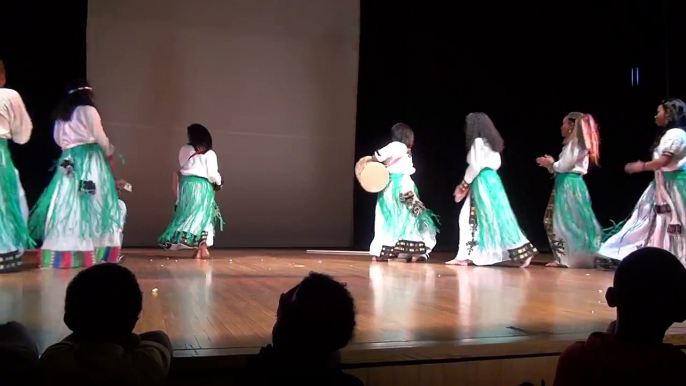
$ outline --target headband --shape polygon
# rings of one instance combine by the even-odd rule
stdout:
[[[92,87],[86,86],[82,87],[81,87],[73,89],[68,91],[68,94],[72,94],[79,91],[86,90],[92,90]]]

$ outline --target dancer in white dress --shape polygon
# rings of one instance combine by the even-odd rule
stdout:
[[[0,273],[19,270],[22,265],[22,256],[25,250],[34,246],[34,242],[29,235],[27,221],[29,213],[24,191],[20,181],[19,174],[14,166],[7,142],[12,141],[18,144],[25,144],[30,138],[32,131],[32,123],[21,97],[15,90],[4,88],[6,79],[3,62],[0,60]]]
[[[451,265],[467,265],[471,262],[476,265],[513,264],[526,268],[537,251],[521,230],[515,217],[497,171],[501,165],[500,153],[504,147],[502,138],[489,117],[483,113],[470,113],[466,118],[465,127],[468,152],[467,158],[468,166],[462,183],[457,186],[454,193],[456,202],[465,201],[459,215],[459,247],[456,258],[445,263]]]
[[[537,163],[555,175],[555,185],[549,200],[544,219],[544,225],[555,260],[545,266],[551,267],[592,268],[602,239],[602,229],[594,214],[589,193],[583,177],[588,171],[589,163],[598,164],[599,154],[599,137],[596,122],[590,114],[572,112],[563,119],[561,131],[564,138],[564,147],[557,161],[549,155],[537,158]]]
[[[626,165],[625,169],[627,173],[654,172],[654,179],[640,198],[632,214],[619,231],[602,244],[599,253],[603,257],[620,260],[635,250],[648,246],[665,249],[678,257],[686,265],[686,239],[683,234],[686,216],[686,104],[678,99],[666,99],[659,105],[655,121],[664,131],[654,147],[652,160],[648,162],[638,161]]]
[[[375,212],[375,235],[370,247],[370,254],[374,260],[385,260],[397,258],[405,258],[409,261],[428,260],[429,254],[436,244],[436,236],[438,229],[437,220],[434,214],[426,208],[419,198],[418,190],[411,176],[415,173],[411,153],[414,140],[412,128],[400,122],[392,127],[392,142],[383,148],[375,152],[372,159],[385,164],[390,174],[390,183],[378,196]]]
[[[176,175],[175,188],[177,195],[175,215],[172,221],[163,234],[159,237],[158,241],[163,248],[172,250],[191,249],[195,250],[193,257],[198,259],[211,257],[208,248],[213,245],[216,221],[220,221],[220,230],[223,224],[219,208],[215,199],[215,191],[221,189],[223,181],[218,169],[217,155],[212,149],[212,137],[208,130],[200,124],[192,124],[187,129],[188,143],[180,149],[178,158],[179,170]]]
[[[77,81],[71,87],[55,111],[54,140],[63,149],[54,176],[34,207],[29,220],[29,229],[34,239],[43,241],[40,257],[42,267],[67,268],[87,267],[99,262],[118,262],[121,243],[122,217],[110,161],[115,150],[104,131],[98,110],[94,107],[92,87],[85,81]]]

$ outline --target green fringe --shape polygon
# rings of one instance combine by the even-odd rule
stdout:
[[[471,185],[471,199],[474,204],[478,225],[478,244],[481,249],[488,250],[506,250],[526,239],[521,230],[512,210],[498,173],[494,170],[488,168],[482,170]]]
[[[215,196],[213,185],[205,178],[193,176],[182,176],[179,183],[179,200],[174,218],[163,234],[159,237],[158,241],[162,244],[176,242],[179,234],[185,233],[189,243],[196,246],[201,240],[202,232],[218,220],[220,224],[220,230],[223,230],[224,222],[217,204],[216,205]]]
[[[118,197],[115,183],[108,160],[104,152],[98,144],[83,144],[63,151],[56,164],[58,168],[49,185],[44,191],[31,212],[29,223],[29,230],[34,239],[45,240],[47,235],[53,235],[72,234],[73,229],[69,229],[69,218],[60,214],[79,208],[78,237],[87,239],[111,232],[116,227],[121,228],[121,209],[118,203]],[[94,166],[98,168],[97,174],[101,178],[94,182],[102,202],[96,202],[93,195],[79,191],[79,182],[91,179],[90,175]],[[60,166],[64,160],[70,160],[73,164],[74,172],[67,177]],[[48,220],[48,213],[52,206],[52,215]]]
[[[19,189],[19,183],[11,155],[8,148],[8,141],[5,139],[0,139],[0,189],[2,190],[0,194],[0,239],[5,245],[9,245],[26,250],[35,247],[35,242],[30,236],[21,208]]]
[[[440,224],[438,216],[429,209],[424,209],[420,215],[415,217],[408,206],[400,202],[403,174],[393,172],[390,176],[390,181],[386,189],[378,194],[378,202],[384,221],[385,231],[389,232],[393,238],[398,240],[407,239],[415,226],[417,226],[420,233],[426,230],[430,230],[434,232],[438,233]],[[391,188],[390,198],[387,198],[385,192]],[[415,185],[414,190],[415,194],[419,200],[418,190]]]
[[[678,171],[663,172],[663,176],[665,184],[665,188],[673,201],[675,197],[671,195],[671,192],[675,190],[682,192],[682,199],[686,200],[686,172],[682,170],[676,170]],[[625,219],[618,223],[612,222],[613,226],[603,229],[603,236],[602,238],[603,242],[623,230],[626,223],[631,217],[635,208],[629,216]],[[636,223],[636,226],[640,226],[646,221],[650,221],[646,216]],[[655,190],[656,188],[655,181],[652,181],[650,186]],[[633,227],[626,230],[626,234],[630,232],[635,228]],[[653,212],[647,212],[652,216]],[[682,221],[685,219],[679,219]]]
[[[558,173],[555,178],[554,221],[561,220],[566,231],[565,240],[565,248],[571,251],[597,252],[600,247],[602,232],[593,211],[590,196],[586,185],[581,175],[573,173]]]

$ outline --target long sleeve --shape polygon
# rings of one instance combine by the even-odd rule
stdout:
[[[468,166],[463,179],[467,184],[471,184],[483,169],[488,168],[495,170],[499,169],[501,165],[501,161],[499,153],[493,151],[489,145],[481,138],[476,138],[472,144],[467,156],[467,160]]]
[[[180,150],[178,156],[179,168],[182,169],[186,164],[194,153],[195,153],[195,149],[193,147],[189,145],[184,145]]]
[[[211,183],[218,185],[222,185],[222,178],[219,172],[218,167],[218,163],[216,153],[211,150],[205,154],[206,158],[207,173],[208,179]]]
[[[575,167],[580,157],[584,156],[583,152],[580,147],[575,141],[571,141],[570,143],[566,144],[561,153],[559,160],[554,163],[552,167],[553,171],[557,173],[567,173],[572,171]]]
[[[10,130],[13,141],[18,144],[24,144],[29,141],[33,127],[31,119],[27,111],[21,96],[17,94],[14,98],[10,99],[9,111],[11,115],[10,120]]]
[[[380,149],[375,152],[375,158],[380,162],[384,162],[406,155],[408,152],[407,146],[400,142],[391,142],[391,143]]]
[[[87,106],[84,112],[86,121],[87,128],[91,131],[96,143],[100,145],[105,152],[108,157],[114,153],[114,149],[104,131],[102,124],[101,118],[98,112],[95,108],[91,106]]]

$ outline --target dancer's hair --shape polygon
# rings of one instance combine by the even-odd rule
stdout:
[[[573,125],[573,131],[568,140],[576,140],[584,149],[588,151],[589,159],[591,163],[597,166],[599,165],[600,151],[599,152],[600,140],[598,126],[592,115],[578,112],[571,112],[566,117]]]
[[[1,59],[0,61],[0,74],[5,73],[5,70],[4,63]]]
[[[66,93],[58,105],[53,112],[53,119],[65,122],[70,120],[75,109],[80,106],[95,106],[93,99],[92,89],[89,83],[84,79],[80,79],[71,82],[68,86]]]
[[[668,119],[665,129],[678,128],[676,127],[686,130],[686,104],[681,100],[677,98],[669,98],[665,99],[661,102],[661,106],[662,106]]]
[[[466,115],[465,122],[466,146],[467,150],[471,149],[472,144],[476,138],[483,138],[495,152],[501,153],[504,149],[504,142],[500,134],[491,120],[488,115],[482,112],[476,112]]]
[[[206,151],[212,150],[213,145],[212,138],[211,134],[207,128],[200,124],[194,123],[187,127],[188,144],[196,150],[202,149]]]
[[[681,99],[675,98],[668,98],[662,100],[660,104],[663,108],[667,116],[667,120],[666,124],[655,139],[651,148],[651,153],[658,147],[662,137],[663,137],[668,130],[675,128],[679,128],[686,131],[686,104]]]
[[[402,123],[397,123],[391,128],[392,134],[392,141],[403,142],[406,146],[411,147],[414,136],[413,130],[406,124]]]

